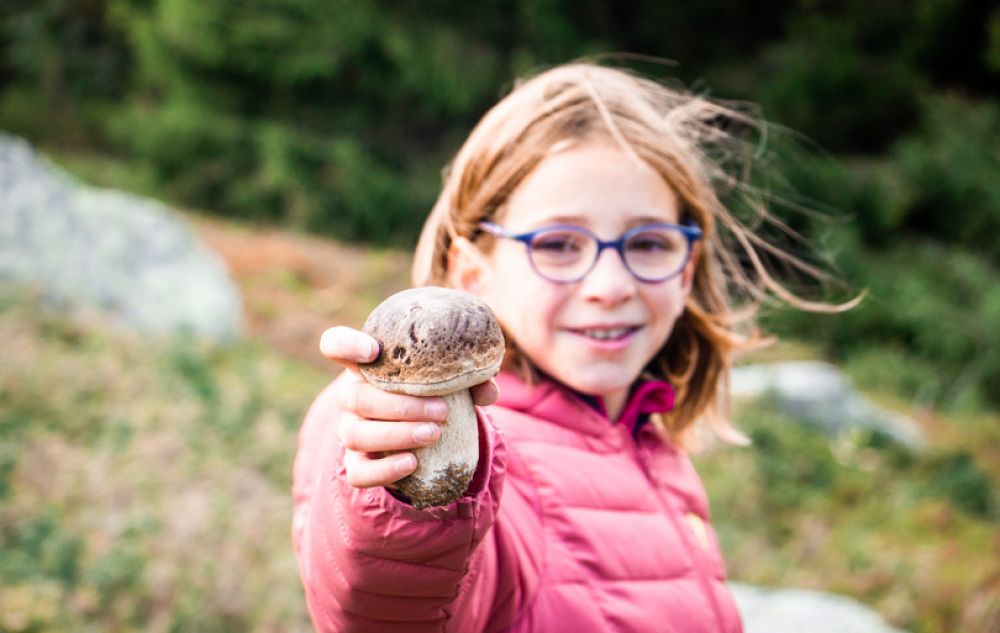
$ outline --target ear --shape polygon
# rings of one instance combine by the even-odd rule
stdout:
[[[490,268],[481,251],[465,237],[456,237],[451,243],[448,253],[448,282],[453,287],[480,296],[490,273]]]

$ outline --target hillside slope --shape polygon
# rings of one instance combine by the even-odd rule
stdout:
[[[108,330],[101,321],[72,320],[46,312],[30,294],[5,288],[0,291],[0,339],[5,343],[0,370],[0,632],[308,631],[309,625],[290,542],[290,477],[298,426],[307,405],[335,371],[315,350],[320,331],[333,323],[358,325],[377,300],[406,285],[407,255],[391,251],[374,252],[289,233],[192,218],[203,238],[224,256],[245,295],[249,338],[229,347],[211,346],[187,339],[149,340],[135,334]],[[914,455],[876,436],[856,436],[831,444],[760,402],[740,404],[738,421],[754,440],[753,449],[722,448],[697,457],[733,578],[758,584],[807,587],[848,594],[874,607],[892,623],[918,633],[988,630],[1000,611],[1000,544],[996,484],[1000,479],[1000,419],[995,413],[925,419],[932,450]]]

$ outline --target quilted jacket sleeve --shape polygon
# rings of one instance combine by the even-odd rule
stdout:
[[[418,511],[379,488],[359,489],[346,483],[336,428],[339,415],[330,385],[314,402],[301,429],[295,467],[293,492],[295,503],[292,536],[311,616],[318,631],[476,631],[486,629],[493,601],[499,593],[509,593],[509,583],[497,578],[503,559],[491,534],[498,508],[506,464],[504,445],[488,416],[479,409],[481,451],[479,468],[465,497],[446,507]]]

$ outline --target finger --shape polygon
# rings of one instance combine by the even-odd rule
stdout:
[[[379,349],[378,342],[372,337],[360,331],[344,326],[336,326],[325,330],[321,336],[319,345],[321,353],[328,358],[349,368],[356,370],[358,363],[371,362],[377,358]]]
[[[486,382],[476,385],[471,388],[471,395],[475,404],[481,406],[486,406],[492,404],[498,400],[499,396],[499,388],[493,379]]]
[[[378,486],[388,486],[416,470],[417,462],[416,458],[412,453],[406,452],[392,454],[382,457],[377,457],[351,451],[345,451],[344,462],[346,478],[350,485],[360,488],[366,488]]]
[[[359,417],[385,421],[443,421],[447,419],[448,410],[444,399],[439,397],[419,397],[392,393],[381,390],[358,378],[354,380],[345,380],[337,390],[338,405],[342,411],[351,412]]]
[[[344,417],[338,425],[338,432],[342,445],[351,451],[372,453],[401,451],[431,445],[439,439],[441,431],[439,425],[432,422],[387,422]]]

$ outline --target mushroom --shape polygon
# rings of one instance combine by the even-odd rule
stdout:
[[[431,286],[405,290],[391,296],[374,309],[362,329],[377,340],[380,347],[378,356],[373,362],[360,365],[360,371],[368,382],[385,391],[418,396],[443,396],[449,410],[447,420],[442,425],[439,441],[432,446],[415,449],[418,465],[416,471],[396,483],[400,491],[407,495],[415,508],[447,505],[464,494],[476,470],[479,448],[477,421],[469,388],[486,381],[498,372],[504,353],[504,340],[499,324],[489,307],[476,297],[463,291]]]

